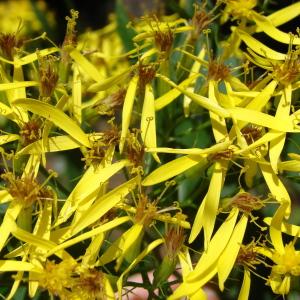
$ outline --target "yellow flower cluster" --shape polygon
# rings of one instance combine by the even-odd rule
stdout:
[[[251,272],[265,282],[273,293],[285,295],[293,288],[293,278],[300,278],[300,254],[296,243],[300,227],[288,223],[294,202],[283,179],[285,174],[300,174],[300,153],[287,153],[288,136],[299,134],[300,41],[299,30],[288,34],[277,27],[300,15],[300,3],[295,3],[267,16],[256,11],[257,1],[251,0],[218,1],[214,9],[209,10],[207,3],[194,5],[194,14],[190,20],[177,16],[145,16],[122,27],[119,16],[112,16],[108,25],[100,30],[77,35],[76,27],[80,12],[72,10],[67,18],[66,35],[60,48],[44,34],[25,43],[21,31],[6,32],[7,20],[0,27],[0,114],[2,128],[0,138],[2,165],[0,207],[3,214],[0,225],[0,273],[16,272],[6,298],[12,299],[20,286],[26,282],[30,298],[45,290],[53,297],[64,299],[124,299],[133,283],[127,278],[136,271],[142,272],[149,299],[207,299],[206,286],[213,279],[221,292],[230,286],[230,278],[234,267],[243,269],[244,277],[237,298],[243,300],[250,296]],[[82,155],[73,165],[83,165],[80,177],[70,191],[60,188],[59,175],[49,169],[49,154],[67,154],[74,149]],[[185,122],[196,127],[183,130],[185,138],[195,130],[208,140],[179,142],[174,132]],[[212,26],[234,21],[229,37],[214,47],[212,37],[217,35]],[[256,39],[255,34],[260,32],[287,46],[286,53],[278,52]],[[50,47],[28,52],[26,47],[40,39],[48,41]],[[189,196],[185,180],[199,185],[197,194]],[[251,225],[259,233],[251,242],[243,241]],[[125,52],[122,37],[126,33],[130,36],[131,50]],[[179,285],[173,290],[167,278],[176,273]],[[145,261],[155,252],[157,264],[145,267]],[[153,283],[144,279],[150,269],[155,268]],[[265,268],[268,275],[261,275],[258,266]],[[228,192],[228,180],[235,187]],[[205,176],[207,184],[198,181]],[[267,209],[273,204],[277,209]],[[288,236],[295,237],[289,243]]]

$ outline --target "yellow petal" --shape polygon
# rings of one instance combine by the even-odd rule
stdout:
[[[13,111],[10,107],[6,105],[1,102],[0,103],[0,115],[5,116],[6,116],[12,113]]]
[[[41,140],[34,142],[23,148],[18,152],[16,153],[17,155],[32,154],[40,154],[44,152],[55,152],[69,150],[81,147],[83,145],[69,136],[55,136],[57,137],[52,137],[48,139],[48,143],[47,148],[43,147],[43,141]]]
[[[146,84],[145,89],[145,97],[143,105],[141,120],[141,136],[145,146],[148,147],[157,147],[156,140],[156,122],[154,104],[154,97],[153,90],[151,84]],[[151,154],[157,162],[160,163],[160,161],[156,153]]]
[[[228,147],[233,143],[230,141],[226,141],[215,144],[208,148],[202,148],[204,149],[198,148],[179,149],[173,148],[166,148],[162,147],[154,148],[146,148],[146,151],[149,152],[170,153],[176,154],[180,154],[197,155],[205,157],[210,154],[213,154],[220,151],[228,149]]]
[[[60,110],[52,106],[47,103],[37,100],[33,99],[21,99],[14,101],[13,106],[24,108],[53,122],[56,126],[60,128],[66,132],[72,137],[78,141],[85,146],[90,147],[90,143],[88,138],[86,134],[82,130],[73,120]]]
[[[132,262],[121,275],[118,280],[117,283],[117,285],[119,297],[120,300],[122,297],[122,288],[123,280],[124,276],[130,272],[140,261],[144,259],[144,257],[148,255],[151,251],[164,242],[164,240],[162,239],[157,239],[148,245]]]
[[[83,215],[81,219],[74,225],[72,232],[74,234],[85,228],[91,224],[95,222],[102,216],[118,203],[123,200],[126,195],[134,188],[138,181],[138,177],[136,177],[119,186],[103,196],[96,200],[94,204],[87,210],[85,215]]]
[[[248,220],[248,215],[243,214],[241,218],[237,224],[227,245],[220,257],[218,261],[218,271],[219,287],[222,292],[224,289],[224,284],[228,277],[234,265],[240,249],[245,232]]]
[[[112,87],[125,79],[130,73],[132,69],[132,67],[128,68],[119,74],[115,75],[112,76],[105,79],[102,79],[99,83],[95,83],[90,86],[87,90],[89,92],[95,92],[104,91],[111,88]]]
[[[289,203],[287,202],[282,202],[282,203],[277,210],[272,219],[270,226],[270,237],[273,245],[275,249],[279,254],[283,254],[285,252],[282,237],[281,227],[283,219],[286,213],[287,207],[288,209]]]
[[[69,54],[76,63],[82,68],[86,75],[90,77],[97,82],[100,82],[102,79],[103,81],[103,76],[99,73],[98,69],[81,54],[77,49],[73,49]]]
[[[0,86],[0,91],[3,91],[8,90],[21,88],[35,86],[39,86],[39,83],[35,81],[19,81],[21,82],[16,81],[18,82],[5,83],[1,83]]]
[[[95,169],[92,165],[89,167],[77,184],[65,202],[55,223],[54,226],[58,226],[67,220],[77,209],[80,204],[86,199],[90,197],[95,198],[99,191],[101,187],[101,183],[106,181],[125,166],[127,162],[126,160],[122,160],[104,168]]]
[[[250,291],[250,287],[251,281],[250,272],[248,268],[244,267],[244,272],[243,281],[241,289],[239,293],[238,300],[248,300]]]
[[[203,225],[204,231],[204,248],[207,249],[213,230],[217,213],[221,191],[225,177],[226,171],[228,166],[228,162],[226,161],[221,162],[217,161],[214,166],[214,169],[211,177],[208,191],[196,215],[191,231],[189,239],[189,243],[193,242],[199,234]],[[204,206],[202,209],[202,204]]]
[[[294,18],[299,16],[300,8],[300,2],[295,2],[295,3],[276,11],[273,13],[267,16],[267,19],[276,27],[285,23],[286,23]],[[256,32],[260,32],[262,30],[259,26],[256,30]]]
[[[132,113],[133,105],[135,98],[138,82],[138,77],[136,74],[130,81],[126,94],[124,101],[122,115],[122,127],[119,146],[120,152],[122,152],[124,147],[125,141],[130,123]]]
[[[291,119],[286,119],[275,117],[272,116],[265,113],[244,108],[240,108],[236,107],[234,108],[229,108],[228,111],[234,119],[247,122],[248,123],[250,123],[277,130],[277,131],[286,132],[292,132],[296,129],[294,129],[294,125]]]
[[[212,126],[212,130],[216,141],[218,143],[226,138],[228,134],[227,131],[226,123],[224,118],[220,117],[214,113],[213,112],[209,112],[210,117]],[[215,95],[215,88],[218,89],[217,83],[215,81],[211,80],[210,79],[209,84],[208,97],[213,103],[218,104],[218,102]]]
[[[157,74],[156,76],[160,78],[166,82],[173,87],[177,89],[183,94],[189,97],[195,102],[206,109],[213,112],[219,116],[222,117],[229,117],[229,114],[226,109],[223,108],[217,104],[216,104],[212,102],[207,98],[198,94],[192,93],[176,84],[164,75]]]
[[[274,172],[269,164],[264,164],[260,163],[259,165],[262,172],[263,176],[272,195],[272,197],[280,203],[284,203],[287,202],[288,206],[286,212],[286,216],[287,218],[290,214],[291,210],[291,200],[287,191],[284,185],[278,177]]]
[[[159,110],[166,106],[172,102],[178,97],[180,96],[181,92],[179,89],[175,88],[172,89],[155,100],[155,110]],[[196,80],[199,76],[199,74],[194,74],[183,81],[177,86],[183,89],[185,89]]]
[[[18,216],[22,209],[22,205],[21,204],[16,202],[17,201],[12,201],[9,205],[6,211],[2,222],[0,226],[0,251],[2,250],[11,232],[14,227],[14,222],[13,224],[12,220],[15,220]]]
[[[18,140],[20,138],[19,135],[15,134],[9,134],[7,135],[1,135],[0,138],[0,145],[2,145],[8,143],[12,141]]]
[[[9,260],[0,260],[0,272],[6,272],[23,271],[27,271],[42,272],[42,270],[37,268],[32,264],[28,262],[19,261]]]
[[[287,171],[296,172],[300,172],[300,161],[298,160],[287,160],[289,161],[280,162],[278,163],[278,167],[279,171]]]
[[[48,257],[54,254],[60,253],[61,251],[62,250],[67,248],[73,245],[78,244],[83,241],[90,238],[110,230],[130,220],[130,218],[128,217],[119,217],[121,218],[116,218],[113,220],[104,224],[99,226],[96,228],[84,233],[79,235],[74,238],[68,240],[58,245],[56,245],[50,249],[47,253]]]
[[[13,200],[13,197],[9,194],[7,190],[0,190],[0,204],[2,204]]]
[[[236,221],[239,211],[235,208],[231,210],[231,211],[227,218],[222,224],[217,231],[211,240],[208,246],[207,251],[203,252],[203,253],[196,266],[192,272],[187,276],[186,280],[189,282],[194,282],[201,279],[201,277],[214,267],[217,263],[220,256],[224,250],[232,234]]]
[[[259,94],[252,100],[249,103],[246,107],[248,109],[250,109],[260,111],[265,107],[273,95],[276,87],[277,87],[278,83],[276,80],[272,80],[271,82],[267,84]]]
[[[20,58],[15,58],[14,63],[15,66],[17,67],[34,62],[34,61],[38,60],[39,57],[43,57],[48,55],[59,51],[59,49],[55,47],[50,48],[44,49],[38,51],[38,56],[37,53],[32,53]]]
[[[143,226],[144,225],[137,223],[132,226],[125,232],[116,240],[115,240],[105,252],[99,259],[99,263],[100,265],[104,265],[118,258],[120,266],[120,264],[129,250],[130,250],[140,235],[142,234],[143,230]]]
[[[82,264],[85,265],[93,267],[95,263],[99,254],[101,246],[102,246],[105,239],[105,235],[104,233],[100,233],[93,237],[91,241],[91,242],[87,248],[86,249],[85,253],[82,258]]]
[[[259,27],[263,30],[262,31],[277,41],[282,43],[289,44],[291,39],[289,34],[282,31],[276,28],[266,17],[261,15],[254,11],[251,11],[251,16],[257,25]],[[293,40],[293,44],[296,45],[300,45],[300,38],[296,35]]]
[[[278,171],[278,167],[277,167],[280,156],[281,153],[285,144],[286,136],[285,132],[275,139],[271,140],[270,143],[269,153],[270,161],[273,170],[277,175]],[[292,98],[292,90],[291,85],[289,85],[284,88],[284,92],[281,98],[276,111],[275,117],[284,118],[288,118],[290,113],[291,104]]]
[[[192,261],[190,256],[188,247],[185,247],[183,250],[178,253],[179,262],[180,262],[181,269],[183,280],[185,280],[185,278],[193,269]]]
[[[204,167],[207,163],[207,160],[208,159],[193,155],[188,155],[176,159],[165,164],[156,169],[143,180],[142,185],[147,186],[153,185],[162,182],[179,174],[180,174],[194,166],[199,164]]]
[[[264,57],[266,57],[270,59],[279,60],[285,60],[286,58],[286,54],[280,53],[276,51],[273,50],[257,40],[247,33],[241,30],[236,30],[241,39],[246,43],[248,47],[257,53]]]
[[[183,299],[183,297],[189,296],[191,300],[192,297],[196,300],[196,295],[200,295],[203,296],[202,289],[202,287],[210,281],[216,273],[217,271],[216,263],[214,267],[213,265],[208,271],[207,269],[204,275],[203,273],[200,279],[192,282],[185,281],[181,284],[179,286],[168,299],[169,300]],[[198,298],[201,299],[203,298]]]
[[[73,119],[78,123],[76,124],[81,124],[81,117],[82,117],[81,113],[82,93],[82,86],[78,68],[76,64],[74,64],[73,67],[73,71],[72,96],[71,100],[72,100],[71,108],[71,112],[73,116]]]

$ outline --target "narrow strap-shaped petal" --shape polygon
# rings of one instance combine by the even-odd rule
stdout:
[[[86,75],[90,77],[97,82],[99,82],[104,79],[103,78],[103,77],[95,66],[82,55],[77,49],[73,49],[69,54],[72,58],[84,71]]]
[[[19,66],[25,65],[33,62],[37,60],[38,60],[39,57],[43,57],[48,55],[59,51],[59,48],[53,47],[50,48],[42,49],[38,51],[38,55],[36,52],[34,53],[29,54],[20,58],[15,58],[13,64],[18,67]]]
[[[280,231],[283,233],[293,236],[300,236],[300,226],[292,224],[287,223],[282,221]],[[264,222],[269,225],[271,225],[272,219],[272,217],[266,217],[265,219],[264,217]]]
[[[285,23],[286,23],[294,18],[299,16],[300,12],[300,2],[295,2],[295,3],[276,11],[266,17],[275,27],[279,26]],[[262,30],[259,26],[256,31],[257,32],[263,31]]]
[[[138,181],[138,177],[135,177],[114,189],[97,200],[95,202],[86,212],[78,222],[74,225],[72,229],[72,233],[75,234],[88,226],[96,221],[124,198],[136,185]]]
[[[118,280],[117,283],[117,285],[119,297],[120,300],[122,297],[122,288],[123,280],[124,276],[130,272],[141,260],[157,247],[165,241],[162,239],[157,239],[148,245],[132,262],[121,275]]]
[[[14,107],[20,107],[30,111],[47,119],[54,123],[58,127],[66,132],[72,137],[78,141],[83,145],[90,148],[90,143],[87,136],[77,124],[69,117],[62,111],[51,105],[47,103],[38,100],[32,99],[20,99],[13,102]]]
[[[227,130],[225,119],[210,111],[209,113],[211,121],[213,133],[216,141],[217,143],[225,139],[228,135]],[[208,95],[209,98],[213,103],[218,104],[218,102],[216,98],[215,91],[218,87],[217,82],[213,81],[214,80],[209,80],[209,84]]]
[[[98,83],[95,83],[90,86],[87,91],[90,92],[95,92],[104,91],[112,87],[125,79],[129,75],[132,70],[132,66],[131,68],[127,68],[127,69],[120,73],[107,78],[102,80]]]
[[[237,218],[239,212],[237,208],[233,208],[227,218],[222,224],[214,235],[210,242],[206,251],[202,255],[193,271],[187,276],[186,280],[189,282],[195,282],[201,279],[202,276],[212,268],[216,267],[217,262],[219,258],[226,246],[231,236],[235,226]]]
[[[178,97],[180,96],[181,92],[179,89],[175,88],[172,89],[155,100],[155,110],[159,110],[163,108],[172,102]],[[186,89],[195,79],[199,77],[199,74],[195,74],[182,81],[178,86],[181,88]]]
[[[270,232],[270,237],[273,245],[275,249],[279,254],[283,254],[285,252],[281,229],[282,222],[289,204],[288,202],[282,202],[281,204],[272,218],[272,219],[269,232]]]
[[[5,272],[24,271],[28,271],[41,272],[41,270],[36,268],[36,266],[28,262],[11,260],[0,260],[0,272]]]
[[[106,181],[126,165],[127,160],[122,160],[104,168],[96,169],[91,165],[83,175],[65,202],[55,223],[54,226],[58,226],[67,220],[77,209],[81,202],[88,198],[92,195],[95,197],[101,187],[101,183]]]
[[[277,117],[272,116],[265,113],[244,108],[234,107],[236,108],[229,108],[228,111],[231,115],[231,116],[237,120],[243,121],[249,123],[250,123],[277,130],[277,131],[286,132],[294,132],[295,130],[294,125],[291,119],[285,119]]]
[[[54,254],[59,253],[64,249],[76,244],[77,244],[85,240],[98,235],[102,233],[110,230],[130,220],[130,218],[128,217],[119,217],[121,218],[116,218],[113,220],[84,233],[66,241],[49,249],[49,250],[46,255],[48,257]]]
[[[78,67],[76,63],[73,66],[73,73],[72,92],[72,96],[71,101],[72,99],[71,111],[73,118],[77,123],[77,124],[81,124],[82,119],[81,121],[82,114],[81,110],[82,96],[82,85]]]
[[[280,204],[283,203],[287,202],[288,204],[286,211],[286,217],[290,216],[291,208],[291,200],[287,190],[286,189],[284,185],[280,179],[274,172],[270,164],[259,163],[259,165],[266,183],[272,195]]]
[[[47,152],[56,152],[74,149],[82,146],[82,144],[75,140],[71,137],[70,136],[62,135],[63,136],[58,136],[52,137],[48,139],[48,144],[46,148],[44,147],[43,149],[43,141],[41,140],[34,142],[23,148],[19,151],[18,150],[17,155],[32,154],[39,154]]]
[[[270,162],[273,170],[277,175],[278,171],[278,164],[281,153],[285,144],[286,137],[286,133],[283,133],[275,139],[271,140],[270,143],[270,147],[269,152]],[[289,86],[285,87],[284,92],[282,95],[277,108],[275,117],[284,118],[288,118],[290,113],[291,104],[292,98],[292,92],[291,85],[287,85]]]
[[[115,240],[105,252],[99,259],[99,263],[100,265],[104,265],[116,259],[119,259],[119,266],[121,262],[120,259],[123,260],[126,253],[131,248],[138,238],[142,233],[143,229],[143,225],[137,223],[132,226],[125,232],[116,240]]]
[[[153,147],[153,148],[157,147],[156,134],[156,121],[154,103],[154,96],[152,87],[150,83],[148,83],[145,87],[145,97],[143,105],[141,120],[141,136],[145,146],[148,147]],[[160,163],[160,161],[156,153],[152,153],[153,156],[155,160],[159,163]]]
[[[229,117],[229,114],[226,109],[223,108],[217,104],[212,102],[208,98],[195,93],[190,92],[176,84],[164,75],[157,74],[156,76],[162,79],[173,87],[178,89],[180,92],[189,97],[195,102],[199,105],[210,111],[211,111],[218,115],[222,117]]]
[[[219,287],[222,292],[224,289],[224,284],[228,277],[235,263],[245,232],[248,220],[248,216],[244,213],[234,229],[229,241],[226,247],[220,257],[218,261],[218,271]]]
[[[0,251],[2,250],[11,232],[14,227],[14,225],[11,220],[15,220],[18,216],[22,209],[22,204],[19,203],[15,201],[12,201],[7,208],[2,222],[0,228]]]
[[[182,173],[187,170],[199,164],[199,165],[204,166],[207,164],[207,159],[199,156],[193,155],[188,155],[176,159],[169,162],[161,166],[155,170],[150,174],[142,181],[142,185],[147,186],[153,185],[162,182]]]
[[[124,147],[125,141],[128,131],[130,123],[132,113],[133,105],[139,80],[137,75],[135,75],[130,81],[126,94],[124,101],[122,115],[122,126],[119,146],[120,152],[122,152]]]
[[[251,11],[251,17],[254,21],[262,30],[264,32],[272,38],[279,42],[287,44],[291,43],[290,42],[290,35],[276,28],[266,17],[261,15],[254,11]],[[296,45],[300,45],[300,38],[296,35],[293,40],[293,44]]]
[[[244,272],[243,281],[241,289],[239,293],[238,300],[248,300],[250,291],[251,277],[250,272],[248,268],[244,267]]]
[[[240,30],[236,30],[241,39],[246,43],[248,47],[257,53],[264,57],[266,57],[270,59],[279,60],[285,60],[286,58],[286,54],[285,54],[275,51],[259,41],[254,38],[250,35],[244,31]]]

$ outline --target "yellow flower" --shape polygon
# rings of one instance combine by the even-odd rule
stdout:
[[[292,277],[296,276],[300,276],[300,251],[296,251],[293,242],[288,243],[290,244],[285,245],[283,253],[280,253],[275,250],[271,258],[275,264],[272,267],[271,273],[269,279],[269,283],[274,293],[283,295],[289,293],[290,289],[290,285]]]
[[[237,18],[239,19],[244,18],[248,18],[252,9],[257,5],[257,0],[225,0],[226,6],[224,10],[221,22],[226,22],[229,16],[233,16],[233,18]]]

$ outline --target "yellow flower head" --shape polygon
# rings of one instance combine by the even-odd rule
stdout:
[[[62,298],[66,298],[68,293],[69,293],[68,289],[72,287],[73,283],[72,275],[74,271],[76,266],[76,262],[67,260],[65,260],[60,263],[56,264],[48,260],[45,265],[44,272],[39,279],[39,285],[43,288],[48,290],[50,294],[54,295],[58,295]]]
[[[257,0],[226,0],[225,3],[226,3],[226,7],[224,11],[226,15],[227,14],[231,15],[235,18],[239,18],[238,19],[245,17],[247,18],[252,9],[257,5]]]
[[[290,242],[290,243],[286,245],[284,249],[284,253],[280,253],[276,252],[273,254],[272,259],[276,265],[273,266],[271,276],[276,274],[277,275],[284,275],[289,274],[295,276],[299,276],[300,274],[300,252],[295,250],[293,242]]]
[[[284,85],[287,85],[292,83],[299,79],[300,73],[300,56],[299,58],[300,49],[298,48],[295,50],[292,49],[293,43],[294,35],[291,34],[291,40],[289,45],[289,49],[285,60],[283,63],[277,64],[273,67],[273,75],[278,81]]]
[[[7,172],[1,175],[1,176],[7,184],[6,188],[11,195],[17,202],[22,203],[23,207],[28,207],[38,201],[46,199],[54,199],[54,191],[50,188],[44,187],[40,185],[34,177],[34,173],[26,174],[21,177],[17,176],[11,172]]]

